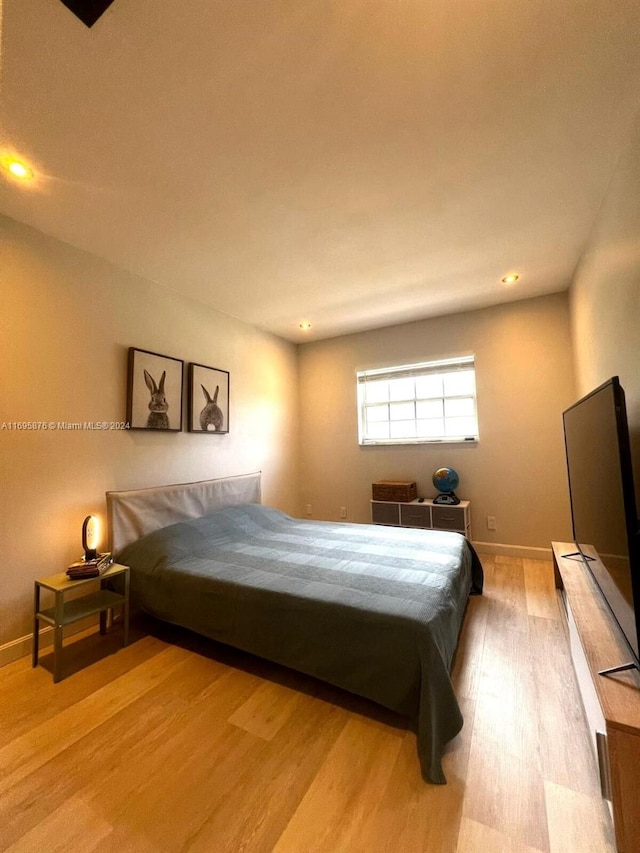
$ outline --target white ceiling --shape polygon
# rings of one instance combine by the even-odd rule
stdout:
[[[291,341],[316,339],[567,289],[640,104],[640,4],[635,0],[359,0],[116,0],[90,30],[58,0],[2,0],[0,149],[22,153],[38,173],[30,188],[0,179],[0,212]],[[515,269],[522,277],[509,289],[499,279]],[[297,325],[306,318],[314,324],[306,334]]]

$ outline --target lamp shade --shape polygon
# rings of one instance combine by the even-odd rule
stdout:
[[[84,519],[82,530],[82,543],[84,551],[84,560],[94,559],[97,555],[97,549],[99,538],[99,523],[97,517],[90,515]]]

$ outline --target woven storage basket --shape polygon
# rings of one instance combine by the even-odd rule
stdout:
[[[372,484],[372,494],[373,500],[386,501],[409,502],[417,498],[417,490],[415,481],[399,481],[383,480]]]

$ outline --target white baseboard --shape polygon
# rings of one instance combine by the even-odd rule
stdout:
[[[0,667],[31,654],[32,650],[33,636],[34,635],[30,634],[5,643],[0,648]],[[53,644],[53,628],[48,626],[40,631],[40,648]]]
[[[33,633],[29,634],[0,645],[0,668],[21,658],[32,654],[33,640]],[[94,627],[98,624],[96,617],[90,616],[75,623],[64,631],[65,638]],[[39,648],[40,652],[53,644],[53,627],[47,626],[40,629],[39,640]]]
[[[486,554],[533,559],[552,560],[552,552],[551,548],[545,548],[529,546],[510,545],[506,544],[481,542],[473,541],[473,545],[479,554]]]

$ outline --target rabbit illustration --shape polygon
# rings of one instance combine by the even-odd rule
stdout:
[[[164,386],[166,375],[166,371],[163,372],[158,386],[146,369],[144,371],[145,382],[151,393],[151,399],[148,406],[150,410],[147,421],[147,428],[154,429],[169,429],[169,421],[167,413],[169,406],[166,399],[164,391]]]
[[[212,399],[204,385],[201,385],[205,397],[206,403],[200,414],[200,425],[202,430],[207,431],[211,425],[214,431],[220,431],[223,425],[223,414],[221,410],[217,405],[217,401],[219,390],[219,386],[217,386]]]

